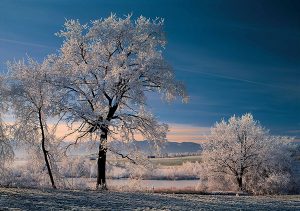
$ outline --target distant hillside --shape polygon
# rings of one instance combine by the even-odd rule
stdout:
[[[167,142],[163,148],[161,149],[162,154],[179,154],[196,153],[202,150],[202,149],[201,145],[196,143],[190,142]],[[68,153],[70,155],[83,155],[96,154],[98,150],[99,145],[100,144],[91,142],[87,142],[87,143],[76,145],[78,146],[73,146],[69,148]],[[147,141],[139,141],[134,143],[135,146],[139,149],[144,152],[148,155],[156,155],[155,150],[152,149],[151,144]],[[23,149],[18,148],[17,150],[15,147],[15,153],[18,158],[23,158],[27,157],[28,153]],[[300,142],[295,142],[292,144],[296,144],[298,149],[294,155],[296,157],[300,159]],[[68,143],[63,143],[63,147],[67,147]],[[115,146],[122,142],[114,142]]]
[[[180,143],[176,142],[167,142],[163,147],[161,150],[162,155],[163,154],[167,154],[186,153],[196,153],[202,150],[201,145],[196,143],[190,142],[184,142]],[[94,143],[88,142],[90,143],[81,144],[75,147],[70,147],[70,150],[67,152],[72,155],[83,155],[97,153],[97,150],[99,145],[98,143]],[[138,141],[131,144],[133,147],[133,145],[138,149],[142,151],[148,155],[155,155],[156,153],[151,142],[145,141]],[[121,148],[118,146],[122,146],[122,142],[114,141],[116,142],[111,143],[114,147]],[[127,148],[122,150],[125,151],[130,147]]]
[[[161,150],[162,153],[170,154],[181,153],[195,153],[202,150],[201,145],[196,143],[190,142],[181,142],[183,143],[175,142],[167,142],[163,147]],[[143,151],[147,153],[150,153],[154,150],[151,150],[151,144],[147,141],[139,141],[141,142],[136,142],[136,145]]]
[[[167,153],[185,153],[189,152],[194,153],[201,151],[202,151],[202,149],[201,145],[196,143],[190,142],[184,142],[180,143],[176,142],[168,142],[166,145],[166,149],[165,149]]]

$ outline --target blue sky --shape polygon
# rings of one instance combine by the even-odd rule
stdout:
[[[53,34],[61,29],[65,19],[79,19],[82,23],[108,16],[112,12],[120,16],[132,13],[135,17],[142,15],[152,18],[159,17],[165,18],[165,27],[168,43],[165,53],[165,57],[174,68],[178,79],[184,81],[191,97],[190,103],[186,105],[178,102],[171,104],[161,104],[159,97],[151,96],[150,106],[153,111],[162,121],[166,122],[199,127],[209,127],[222,118],[227,118],[235,114],[240,115],[249,112],[273,133],[300,137],[300,1],[263,1],[235,1],[229,0],[225,1],[215,0],[208,1],[152,0],[87,1],[39,0],[1,0],[0,13],[0,68],[5,71],[5,61],[26,57],[26,54],[40,60],[49,53],[55,53],[63,41]]]

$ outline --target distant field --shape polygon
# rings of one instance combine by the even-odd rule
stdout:
[[[186,194],[165,194],[143,193],[117,192],[104,191],[100,192],[92,191],[76,191],[56,190],[24,189],[8,188],[10,189],[0,188],[0,210],[41,210],[45,211],[50,210],[112,210],[116,211],[121,210],[163,210],[167,211],[170,210],[174,211],[195,210],[270,210],[274,211],[279,210],[300,210],[300,197],[297,195],[273,196],[244,196],[208,195]]]
[[[175,157],[157,158],[149,158],[149,161],[153,163],[154,164],[165,166],[176,166],[181,165],[186,162],[193,162],[191,163],[197,162],[201,162],[201,156],[199,155],[195,156],[191,156]],[[113,163],[118,162],[116,163],[128,162],[130,161],[125,158],[123,159],[109,159],[108,157],[108,161],[112,162]]]
[[[168,158],[170,157],[164,158],[149,158],[150,162],[151,162],[154,164],[165,166],[176,166],[181,165],[186,162],[201,162],[201,158],[200,155],[196,155],[198,156],[188,156],[178,157],[174,157]],[[118,162],[122,161],[123,162],[128,162],[128,160],[124,159],[111,159],[110,161],[114,162],[118,161]]]
[[[155,164],[159,164],[165,166],[172,166],[181,165],[185,162],[201,162],[201,157],[199,156],[185,156],[183,157],[165,158],[151,158],[150,161]]]

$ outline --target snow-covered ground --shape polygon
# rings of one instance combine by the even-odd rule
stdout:
[[[300,210],[300,195],[270,196],[236,196],[181,194],[164,194],[142,193],[111,192],[107,191],[102,192],[90,191],[85,191],[47,190],[34,189],[0,188],[0,210],[87,210],[274,210]]]

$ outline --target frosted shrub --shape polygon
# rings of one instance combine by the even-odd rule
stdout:
[[[294,190],[293,189],[294,184],[293,181],[291,174],[287,173],[282,173],[278,172],[280,173],[272,173],[265,178],[257,177],[250,178],[247,182],[247,190],[255,194],[275,194],[279,193],[284,194],[289,193]]]
[[[156,179],[173,179],[171,180],[178,179],[194,179],[199,178],[200,173],[202,170],[202,169],[201,165],[197,162],[194,163],[190,162],[185,162],[181,165],[177,166],[169,166],[167,167],[159,166],[153,171],[151,173],[150,177]]]
[[[27,164],[18,171],[14,170],[12,174],[13,176],[12,186],[17,187],[50,187],[50,183],[49,183],[47,174],[46,170],[43,165],[38,164],[40,163],[34,162],[28,162],[28,164]]]
[[[89,177],[90,177],[91,167],[91,163],[87,159],[79,157],[66,157],[60,164],[60,170],[62,174],[65,177],[70,178]]]
[[[7,169],[1,173],[0,172],[0,177],[1,185],[5,186],[18,187],[50,187],[50,184],[47,177],[47,172],[40,166],[35,163],[29,162],[31,163],[29,163],[22,167],[18,167],[18,169]]]
[[[140,179],[128,179],[124,184],[112,187],[112,191],[113,190],[124,192],[139,192],[144,191],[147,189],[143,187],[142,184],[143,181]]]
[[[6,187],[8,186],[12,186],[14,180],[14,176],[12,171],[11,169],[2,167],[1,169],[0,167],[0,187],[2,186]]]
[[[206,181],[206,185],[207,191],[234,191],[238,190],[238,186],[233,182],[232,178],[226,175],[218,174],[213,174],[208,177]]]
[[[11,170],[11,186],[18,187],[51,187],[52,185],[49,179],[48,171],[46,166],[44,162],[43,155],[39,149],[32,148],[27,151],[29,155],[26,162],[21,165],[12,165]],[[62,178],[58,170],[59,170],[55,162],[50,158],[50,163],[54,179],[56,180],[57,187],[63,187],[63,183]]]
[[[143,165],[140,165],[132,164],[131,163],[126,165],[126,168],[129,174],[129,178],[134,179],[141,179],[146,177],[146,176],[151,174],[151,169],[148,168]]]
[[[185,162],[181,165],[183,166],[180,168],[182,174],[185,175],[190,176],[188,177],[193,177],[199,175],[202,170],[201,164],[197,162],[194,163],[190,162]]]
[[[64,182],[64,188],[68,189],[83,190],[89,190],[94,188],[90,186],[87,180],[87,178],[66,178]]]
[[[195,188],[196,191],[204,192],[207,192],[208,190],[208,188],[207,183],[201,180],[200,179]]]
[[[110,178],[114,179],[127,178],[129,177],[129,173],[127,169],[115,166],[110,165],[107,169],[107,177]]]
[[[266,180],[265,185],[266,183],[265,192],[268,193],[286,193],[289,191],[290,187],[291,179],[291,175],[289,174],[274,173],[270,175],[269,176]]]

